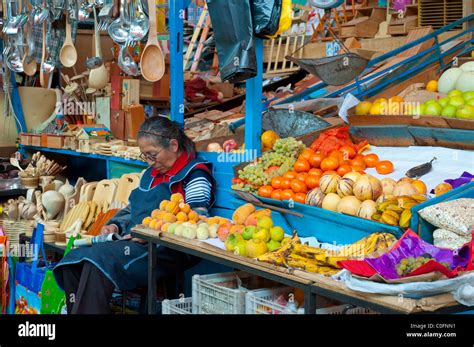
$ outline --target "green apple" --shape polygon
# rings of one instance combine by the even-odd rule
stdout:
[[[246,226],[243,230],[242,237],[243,235],[244,240],[250,240],[257,229],[257,227],[252,225],[250,226]]]
[[[236,246],[241,240],[244,241],[242,235],[236,233],[232,233],[230,234],[229,234],[224,243],[226,250],[232,252],[234,251]]]
[[[462,96],[463,96],[464,100],[467,102],[472,99],[474,99],[474,91],[467,91],[465,92],[464,92]]]
[[[448,97],[462,97],[463,93],[462,91],[456,89],[454,90],[453,90],[448,93]]]
[[[455,106],[456,107],[460,107],[464,105],[465,103],[464,98],[463,100],[462,96],[454,96],[449,98],[449,105]]]
[[[474,98],[469,100],[466,102],[466,105],[474,106]]]
[[[449,98],[448,97],[444,97],[440,99],[439,98],[438,102],[443,108],[447,106],[449,102]]]
[[[425,114],[427,115],[438,116],[440,115],[442,110],[442,106],[437,102],[433,100],[433,102],[427,103],[425,110]]]
[[[275,241],[280,242],[284,239],[284,230],[283,228],[279,226],[274,226],[276,227],[272,227],[270,230],[271,239]]]
[[[429,100],[428,99],[425,103],[425,105],[428,105],[433,103],[437,103],[437,101],[433,99]]]
[[[242,239],[237,242],[234,247],[234,253],[245,257],[247,254],[246,247],[247,249],[247,243],[246,241]]]
[[[266,244],[268,249],[268,251],[272,252],[280,248],[281,248],[281,243],[277,241],[273,240],[271,240]]]
[[[258,218],[257,223],[257,227],[268,229],[270,229],[272,226],[273,228],[273,222],[271,218],[267,216],[263,216],[263,217]]]
[[[419,110],[419,115],[427,115],[426,110],[427,105],[424,103],[425,104],[421,104]]]
[[[466,119],[474,119],[474,106],[469,105],[465,105],[459,108],[458,109],[456,115],[457,118]]]
[[[457,109],[456,107],[451,105],[446,105],[448,106],[444,107],[441,113],[441,116],[446,117],[454,118],[456,117],[456,113]]]

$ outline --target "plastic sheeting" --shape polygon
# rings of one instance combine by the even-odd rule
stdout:
[[[220,74],[223,81],[227,80],[233,83],[242,82],[257,75],[257,67],[255,47],[255,40],[253,34],[253,28],[250,4],[250,0],[207,0],[208,9],[210,14],[215,38],[219,62]]]
[[[391,295],[402,295],[408,298],[419,299],[426,297],[447,293],[452,293],[455,299],[462,304],[468,306],[474,306],[474,293],[473,289],[474,283],[474,273],[469,273],[455,278],[430,282],[415,282],[400,284],[389,284],[376,282],[354,278],[348,270],[344,270],[333,276],[333,279],[343,281],[348,288],[352,290],[367,293]]]
[[[253,26],[255,35],[264,39],[270,35],[274,35],[278,31],[281,12],[282,6],[282,0],[253,0],[252,5]]]

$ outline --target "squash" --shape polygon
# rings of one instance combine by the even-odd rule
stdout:
[[[455,89],[457,79],[460,77],[463,72],[460,68],[451,68],[445,71],[441,76],[438,81],[438,92],[446,94],[450,92],[451,90]]]
[[[456,89],[457,89],[463,92],[470,91],[474,91],[474,71],[466,71],[461,74],[457,80],[455,85]]]

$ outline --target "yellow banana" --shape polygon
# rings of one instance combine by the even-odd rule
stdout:
[[[412,216],[412,212],[408,209],[403,211],[400,217],[399,224],[399,226],[404,228],[408,228]]]

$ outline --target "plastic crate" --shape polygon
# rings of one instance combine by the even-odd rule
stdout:
[[[275,302],[279,296],[283,295],[288,300],[290,295],[294,290],[290,287],[281,287],[279,288],[258,290],[250,292],[246,295],[246,314],[305,314],[304,309],[301,308],[296,311],[281,305]],[[351,305],[339,305],[330,307],[317,309],[315,314],[373,314],[374,312],[368,309]]]
[[[193,314],[193,305],[192,298],[182,298],[178,299],[170,300],[166,299],[162,301],[162,314],[165,315],[180,314],[182,315]]]
[[[192,291],[193,313],[196,314],[245,314],[245,297],[247,293],[257,289],[275,287],[275,283],[244,272],[230,272],[226,273],[207,275],[195,275],[192,279]],[[239,288],[239,279],[243,284]]]

